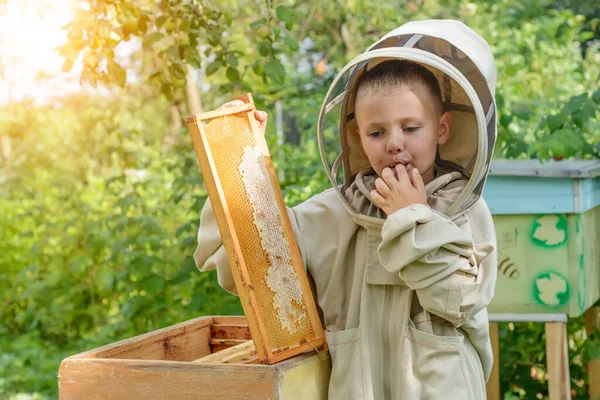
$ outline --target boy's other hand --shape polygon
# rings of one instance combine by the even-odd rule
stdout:
[[[409,174],[404,165],[398,164],[394,168],[397,175],[397,179],[392,168],[384,168],[382,172],[382,177],[377,178],[375,182],[376,189],[370,192],[373,200],[387,215],[391,215],[395,211],[413,204],[427,204],[426,192],[424,182],[417,168],[412,168]]]
[[[266,129],[267,122],[268,118],[268,115],[265,111],[255,110],[254,115],[259,124],[261,130],[263,135]],[[236,100],[229,102],[225,103],[216,109],[219,110],[225,108],[227,108],[239,106],[243,106],[245,104],[240,100]]]

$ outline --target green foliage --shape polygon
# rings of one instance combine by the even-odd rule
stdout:
[[[501,389],[505,399],[515,399],[547,398],[548,392],[548,380],[546,364],[546,346],[544,324],[538,323],[501,323],[500,328],[500,336]],[[585,336],[583,318],[570,319],[567,328],[571,380],[572,398],[587,399],[588,388],[586,366],[590,358],[597,355],[600,342],[595,335]]]
[[[155,116],[167,114],[166,102],[156,101],[141,106],[141,97],[129,97],[94,105],[99,99],[83,98],[88,105],[81,110],[76,104],[40,109],[27,115],[29,128],[21,132],[20,138],[27,146],[21,148],[17,160],[6,173],[11,174],[1,188],[0,207],[3,217],[0,221],[0,233],[4,239],[0,244],[0,319],[4,322],[0,331],[0,343],[3,350],[0,372],[0,393],[27,392],[56,393],[56,370],[61,359],[68,355],[183,321],[200,315],[239,314],[241,310],[237,298],[227,295],[219,288],[214,273],[198,274],[192,258],[200,210],[206,196],[191,149],[189,134],[181,144],[189,150],[184,152],[162,146],[166,124]],[[186,186],[177,188],[173,183],[181,176],[190,176]],[[6,117],[20,105],[14,105],[0,112]]]
[[[586,94],[572,97],[564,107],[556,115],[549,115],[543,119],[534,134],[539,140],[530,146],[530,154],[535,155],[539,158],[546,159],[552,157],[557,160],[573,157],[580,158],[593,157],[600,158],[600,121],[597,117],[600,106],[600,88],[590,96]]]
[[[398,2],[324,1],[211,2],[203,0],[165,1],[94,0],[85,2],[68,28],[68,42],[59,50],[65,59],[64,70],[70,70],[79,56],[84,61],[81,82],[113,88],[109,96],[73,95],[54,105],[39,107],[27,102],[0,107],[0,136],[12,143],[13,158],[0,160],[0,236],[0,247],[0,398],[19,393],[39,393],[40,398],[56,398],[56,372],[61,359],[79,352],[202,315],[241,314],[240,302],[219,288],[215,273],[198,273],[192,259],[199,216],[206,194],[186,127],[182,128],[180,114],[186,110],[185,86],[189,67],[200,71],[203,104],[207,111],[250,90],[259,108],[272,112],[275,100],[283,99],[287,131],[300,131],[299,144],[278,145],[272,116],[266,134],[286,204],[293,206],[330,186],[322,167],[315,138],[317,114],[326,91],[337,70],[388,31],[414,18],[459,18],[484,36],[492,46],[498,68],[497,98],[499,121],[497,157],[520,158],[599,157],[600,121],[598,117],[600,61],[597,44],[590,41],[597,27],[592,8],[586,8],[587,19],[570,11],[568,1],[501,0],[493,1],[437,0]],[[506,399],[526,399],[547,395],[542,324],[504,324],[501,328],[501,377]],[[585,361],[598,355],[598,334],[584,338],[582,318],[569,321],[572,386],[577,398],[586,398]],[[116,56],[124,46],[132,51],[128,56]]]
[[[99,84],[108,86],[117,85],[123,87],[127,84],[127,72],[115,55],[115,49],[120,43],[141,38],[143,55],[142,69],[148,80],[155,84],[169,100],[174,101],[173,94],[186,84],[187,64],[200,69],[202,58],[198,51],[199,45],[208,48],[205,55],[215,57],[214,64],[240,55],[229,51],[227,42],[224,38],[224,32],[231,23],[231,19],[227,12],[219,10],[209,1],[168,1],[162,2],[118,0],[114,1],[94,1],[87,3],[88,7],[77,9],[74,21],[67,26],[68,42],[59,49],[65,60],[63,71],[69,71],[78,57],[82,56],[84,65],[80,80],[95,86]]]

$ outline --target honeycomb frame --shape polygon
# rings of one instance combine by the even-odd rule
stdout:
[[[273,364],[312,349],[327,350],[325,335],[283,199],[265,140],[254,114],[255,109],[251,93],[239,97],[245,104],[195,115],[186,120],[208,193],[211,200],[234,280],[260,362],[266,364]],[[236,135],[218,136],[223,131],[231,131],[233,125]],[[233,155],[228,158],[224,156],[224,149],[230,150]],[[240,174],[228,173],[237,162],[236,168]]]

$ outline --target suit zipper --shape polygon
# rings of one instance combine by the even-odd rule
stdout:
[[[383,311],[382,343],[383,351],[383,364],[384,368],[383,373],[383,390],[384,400],[392,400],[391,391],[391,383],[390,385],[392,371],[391,364],[390,337],[389,333],[390,329],[390,319],[392,303],[393,289],[389,284],[384,287],[386,288]]]

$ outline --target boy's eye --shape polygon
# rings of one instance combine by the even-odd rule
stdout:
[[[414,132],[418,130],[419,128],[419,126],[409,126],[405,128],[405,131],[410,132]]]
[[[369,136],[373,137],[377,137],[383,135],[383,131],[375,131],[370,133],[369,132]]]

